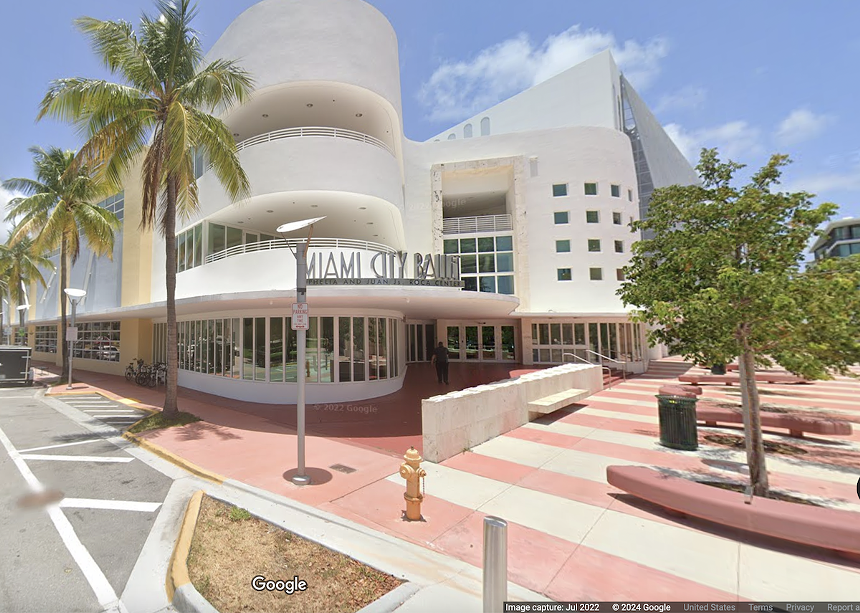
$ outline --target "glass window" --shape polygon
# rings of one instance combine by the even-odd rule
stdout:
[[[454,133],[448,135],[448,140],[455,140],[456,138],[456,134],[452,134]]]
[[[574,325],[574,339],[576,345],[586,345],[585,324],[578,323]]]
[[[616,253],[623,253],[624,251],[624,246],[623,241],[618,240],[614,240],[614,248]]]
[[[512,236],[497,236],[495,240],[496,240],[496,250],[501,252],[508,251],[513,251]]]
[[[284,319],[280,317],[272,317],[270,323],[269,357],[270,365],[270,375],[269,380],[273,382],[284,382],[284,341],[283,337]]]
[[[569,224],[569,212],[554,212],[554,222],[556,225]]]
[[[254,322],[252,318],[244,318],[243,323],[243,374],[242,378],[245,380],[253,380],[254,373],[253,368],[253,360]]]
[[[199,224],[193,229],[194,235],[194,261],[193,266],[199,266],[203,264],[203,224]]]
[[[611,196],[616,198],[620,198],[620,185],[613,185],[615,184],[611,185]]]
[[[464,127],[464,138],[472,138],[473,134],[473,129],[472,124],[466,124]]]
[[[562,343],[561,324],[557,323],[550,324],[551,345],[561,345]]]
[[[549,340],[549,324],[543,323],[539,325],[540,339],[540,345],[548,345],[550,341]]]
[[[467,360],[474,359],[478,359],[478,326],[465,326],[465,346],[466,358]]]
[[[334,317],[320,317],[320,382],[334,382],[333,350],[334,350]]]
[[[338,351],[338,374],[340,382],[349,382],[352,378],[352,366],[351,368],[353,346],[354,344],[351,329],[351,318],[345,317],[338,318],[338,338],[339,342]]]
[[[513,272],[513,253],[496,253],[496,272]]]
[[[482,254],[478,257],[479,267],[479,273],[486,273],[495,272],[495,258],[493,254]]]
[[[243,234],[242,230],[237,228],[227,227],[226,230],[226,247],[227,249],[241,245],[243,241]]]
[[[851,226],[851,238],[856,239],[860,238],[860,225],[853,225],[855,226]]]
[[[309,317],[309,326],[306,335],[306,352],[305,356],[306,362],[303,366],[305,369],[307,382],[319,382],[319,364],[320,360],[319,351],[319,317]]]
[[[386,379],[389,377],[388,356],[387,320],[384,318],[378,318],[377,322],[378,342],[378,375],[379,379]]]
[[[484,117],[481,121],[481,136],[486,136],[490,135],[490,117]]]
[[[590,280],[597,281],[603,279],[602,272],[602,268],[590,268],[589,271],[590,276]]]
[[[478,287],[477,282],[477,277],[465,277],[461,279],[464,281],[464,291],[477,291]]]
[[[242,361],[241,348],[241,333],[242,331],[239,318],[233,318],[231,327],[232,337],[231,354],[232,360],[231,368],[232,378],[237,379],[241,377],[241,365]]]
[[[493,237],[482,237],[478,239],[478,251],[483,253],[486,252],[492,252],[495,250]]]
[[[353,381],[357,382],[366,380],[365,367],[366,363],[365,354],[365,325],[364,327],[365,318],[361,317],[353,317]]]
[[[841,244],[834,250],[836,254],[841,257],[845,257],[849,256],[851,252],[849,244]]]
[[[622,214],[619,212],[613,212],[613,224],[617,225],[621,225],[622,223]]]
[[[516,360],[515,343],[515,331],[514,326],[501,326],[501,338],[502,360]]]
[[[177,251],[177,272],[183,272],[186,268],[186,247],[185,243],[186,237],[186,233],[179,234],[176,239]]]
[[[209,242],[207,256],[224,250],[226,243],[225,227],[222,225],[213,224],[209,223],[209,233],[208,240]]]
[[[275,240],[275,237],[270,235],[265,234],[261,234],[260,237],[260,241],[263,242],[267,242]]]
[[[474,255],[462,255],[460,261],[461,273],[466,274],[473,274],[477,272],[477,257]]]
[[[258,235],[255,233],[246,233],[245,236],[245,241],[244,241],[246,245],[249,244],[257,243],[259,239]]]
[[[633,191],[632,189],[628,189],[628,199],[631,203],[633,200]]]
[[[377,318],[371,317],[367,319],[368,341],[369,380],[373,381],[379,379],[379,366],[378,341]]]
[[[584,191],[585,195],[597,195],[598,193],[597,183],[584,183]]]
[[[553,184],[552,189],[553,197],[562,197],[568,195],[568,184]]]
[[[444,239],[444,254],[457,254],[459,248],[458,239]]]
[[[566,324],[562,324],[562,336],[563,344],[567,346],[573,345],[573,325],[569,323],[564,323]]]
[[[460,253],[476,253],[476,239],[471,238],[469,239],[460,239]]]
[[[588,239],[588,252],[601,252],[601,243],[600,239]]]
[[[499,294],[512,295],[514,294],[514,276],[497,276],[497,291]]]
[[[624,281],[625,279],[624,269],[616,269],[616,274],[618,282],[619,281]]]
[[[255,353],[254,366],[255,364],[254,377],[254,381],[266,381],[266,318],[255,318]]]
[[[599,211],[586,211],[586,219],[587,223],[599,223]]]
[[[570,252],[570,240],[556,240],[556,253],[565,253]]]
[[[560,269],[557,269],[557,275],[558,281],[568,281],[572,280],[571,269],[569,268],[564,268]]]
[[[850,244],[850,251],[852,255],[860,253],[860,243],[854,243]]]
[[[496,278],[493,276],[488,276],[484,277],[479,277],[480,285],[480,292],[495,293],[496,291]]]

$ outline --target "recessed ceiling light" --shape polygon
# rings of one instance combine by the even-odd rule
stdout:
[[[367,225],[372,225],[375,223],[373,222],[367,222]]]
[[[272,213],[275,211],[271,210],[267,210],[267,213]]]
[[[362,206],[358,208],[361,210],[365,210],[368,208],[364,206]]]
[[[313,204],[309,206],[311,206],[311,208],[318,208],[318,205],[314,204]]]
[[[313,107],[313,104],[312,103],[308,103],[306,106],[309,108]]]
[[[379,235],[378,234],[374,234],[373,237],[378,237]]]
[[[239,133],[233,133],[234,138],[235,137],[239,137]]]
[[[263,119],[264,118],[268,118],[270,116],[267,114],[262,114]]]
[[[244,223],[243,221],[239,221],[236,223],[240,224],[244,224]]]
[[[363,116],[363,113],[356,113],[356,115],[355,116],[359,118]]]

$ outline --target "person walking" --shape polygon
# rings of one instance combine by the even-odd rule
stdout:
[[[437,347],[435,348],[431,359],[431,363],[435,364],[436,371],[439,383],[449,384],[449,358],[447,349],[442,342],[439,342]]]

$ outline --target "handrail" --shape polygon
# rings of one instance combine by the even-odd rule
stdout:
[[[627,362],[617,360],[588,349],[585,349],[586,352],[594,355],[599,357],[604,360],[607,360],[622,365],[622,376],[624,381],[626,382],[626,372]]]
[[[589,361],[582,358],[575,354],[569,353],[562,353],[563,363],[565,356],[569,356],[573,357],[582,362],[591,365],[596,365]],[[600,366],[603,371],[605,371],[611,380],[611,371],[608,367],[601,364]],[[602,386],[602,390],[606,390],[606,385],[605,380]]]
[[[375,137],[352,130],[330,127],[308,126],[282,129],[258,135],[237,143],[236,148],[237,152],[259,144],[287,138],[304,137],[326,137],[341,138],[370,144],[388,151],[391,155],[395,155],[393,150],[383,141]]]
[[[276,239],[268,241],[261,241],[239,245],[205,256],[204,265],[223,259],[252,252],[279,249],[294,249],[305,243],[304,239]],[[360,249],[390,254],[396,254],[397,250],[385,245],[377,243],[352,239],[328,238],[314,238],[308,248],[333,248]]]

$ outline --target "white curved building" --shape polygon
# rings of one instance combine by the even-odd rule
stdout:
[[[250,200],[234,205],[199,159],[200,214],[178,224],[177,308],[179,316],[180,385],[229,397],[273,403],[293,403],[296,397],[296,333],[290,329],[291,304],[296,301],[295,260],[286,247],[301,236],[279,237],[275,228],[292,221],[320,216],[309,255],[308,402],[331,402],[376,397],[399,390],[410,363],[427,360],[435,343],[446,342],[452,361],[545,364],[581,359],[642,370],[648,359],[642,326],[632,324],[616,294],[635,239],[628,224],[644,213],[653,187],[696,181],[695,173],[605,52],[475,116],[423,143],[404,137],[397,38],[385,16],[362,0],[264,0],[241,14],[214,45],[208,57],[237,59],[254,77],[258,89],[248,103],[221,116],[234,134],[253,191]],[[75,367],[120,374],[132,358],[165,359],[164,244],[160,236],[139,234],[140,185],[132,176],[122,193],[105,204],[123,212],[126,223],[112,262],[83,255],[74,268],[70,285],[88,290],[87,300],[78,308],[81,335]],[[55,359],[59,299],[54,278],[32,301],[30,329],[37,359]]]

